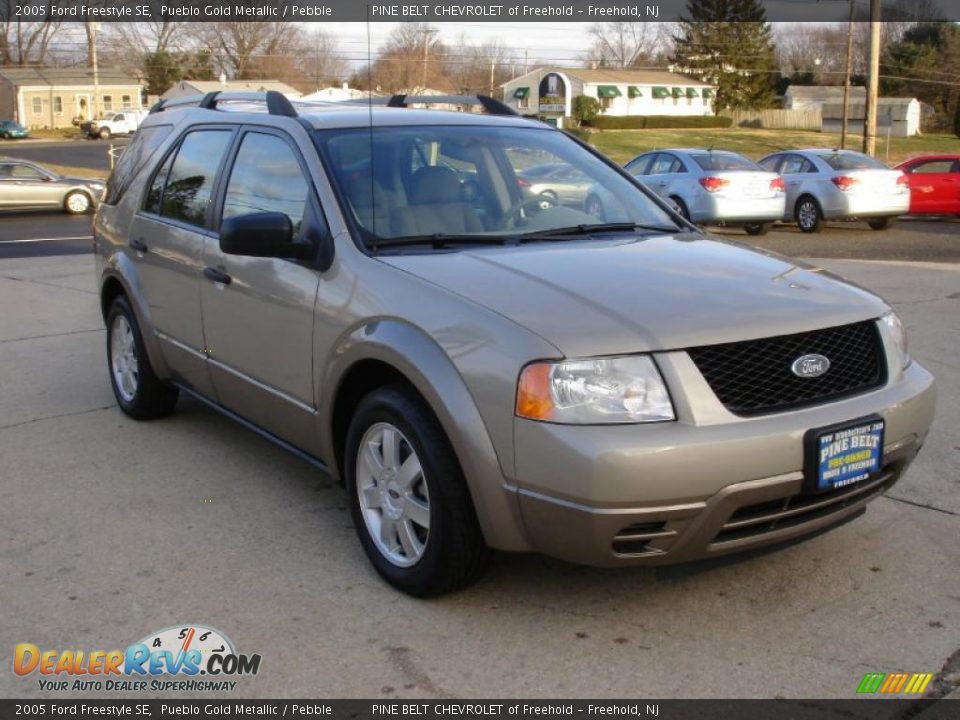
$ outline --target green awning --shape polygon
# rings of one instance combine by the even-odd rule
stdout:
[[[529,87],[520,87],[515,90],[513,94],[513,98],[520,100],[524,100],[528,98],[530,91]]]
[[[698,97],[698,94],[697,89],[693,88],[687,88],[686,90],[686,94],[687,98],[694,98]]]
[[[628,98],[634,98],[643,97],[643,93],[638,87],[634,86],[628,86]]]
[[[669,96],[669,90],[665,87],[654,87],[652,90],[652,97],[656,99],[660,99],[665,98]]]
[[[621,96],[620,90],[615,86],[598,86],[597,93],[599,98],[615,98]]]
[[[703,98],[708,99],[713,97],[714,96],[714,92],[711,88],[707,88],[703,89],[702,94]]]
[[[684,96],[684,91],[683,89],[678,87],[674,87],[673,89],[672,87],[672,96],[675,98],[679,98]]]

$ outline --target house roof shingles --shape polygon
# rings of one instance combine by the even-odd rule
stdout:
[[[51,87],[74,86],[85,86],[94,84],[93,73],[91,69],[80,67],[58,68],[36,67],[9,67],[0,69],[0,76],[16,86],[36,86]],[[121,71],[103,69],[98,71],[98,85],[121,85],[138,86],[142,83],[136,78]]]

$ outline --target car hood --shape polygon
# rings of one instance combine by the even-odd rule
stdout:
[[[736,244],[694,234],[648,238],[572,241],[422,254],[380,256],[381,261],[440,286],[515,321],[553,344],[567,357],[679,349],[717,343],[789,334],[879,317],[888,307],[876,295],[812,266]]]

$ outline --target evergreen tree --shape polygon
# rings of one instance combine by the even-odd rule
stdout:
[[[679,22],[679,33],[675,38],[674,61],[678,70],[718,87],[713,111],[725,109],[757,109],[771,106],[775,99],[775,86],[778,74],[772,31],[759,0],[688,0],[686,14]]]

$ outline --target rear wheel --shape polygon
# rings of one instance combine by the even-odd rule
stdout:
[[[689,210],[683,200],[676,196],[672,196],[668,199],[675,207],[677,212],[687,221],[691,221]]]
[[[488,554],[460,466],[447,438],[435,417],[415,393],[397,384],[373,391],[361,401],[349,425],[345,456],[345,475],[354,523],[364,551],[379,574],[398,589],[418,597],[435,596],[467,586],[482,574]]]
[[[107,316],[107,354],[109,374],[116,401],[124,413],[137,420],[149,420],[165,416],[173,410],[178,398],[178,390],[163,383],[159,380],[153,370],[143,344],[142,336],[136,319],[128,300],[123,294],[113,301]]]
[[[104,127],[99,130],[98,135],[100,139],[106,140],[111,137],[111,132],[109,128]]]
[[[881,231],[889,229],[894,223],[894,218],[890,217],[885,217],[883,218],[876,218],[868,220],[868,224],[871,229],[877,231]]]
[[[812,196],[802,196],[797,203],[795,213],[797,224],[800,230],[805,233],[815,233],[820,231],[823,223],[822,213],[818,203]]]
[[[66,197],[64,202],[64,206],[67,212],[71,214],[84,214],[90,210],[92,203],[89,195],[82,191],[77,190],[69,193]]]
[[[767,223],[754,223],[743,226],[747,234],[753,236],[762,236],[768,234],[773,224],[769,222]]]

